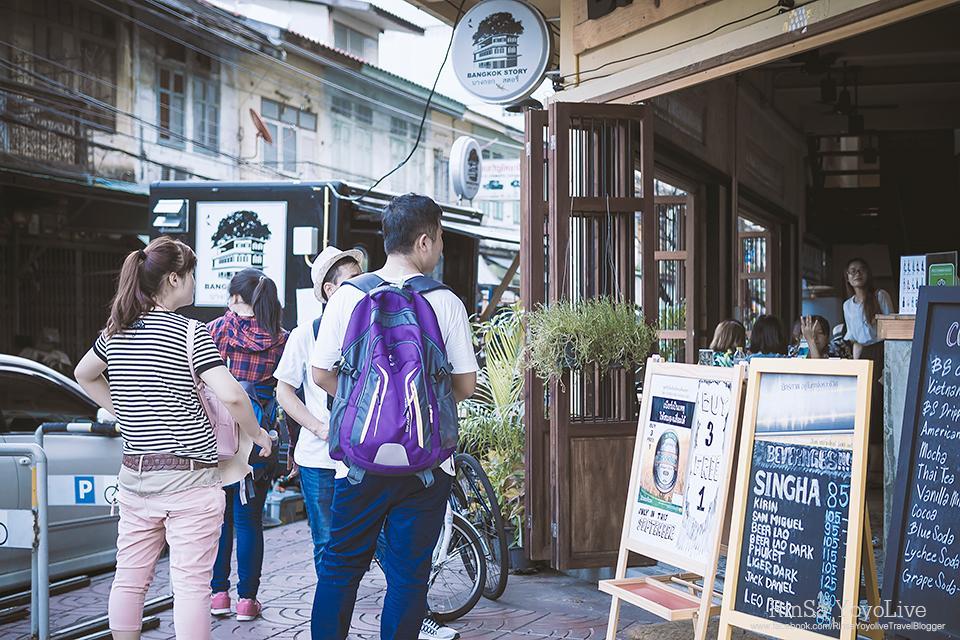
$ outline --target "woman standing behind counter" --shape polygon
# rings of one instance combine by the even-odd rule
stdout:
[[[883,390],[882,381],[884,362],[884,343],[878,338],[876,316],[893,314],[894,309],[890,295],[884,290],[875,287],[869,265],[862,258],[854,258],[848,262],[845,274],[846,289],[851,296],[844,302],[843,308],[846,331],[845,339],[852,344],[854,359],[868,359],[874,362],[874,378],[869,438],[868,471],[872,474],[880,473],[882,469],[883,415]]]

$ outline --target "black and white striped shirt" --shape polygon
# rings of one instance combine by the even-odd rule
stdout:
[[[174,312],[150,311],[129,328],[108,338],[101,334],[94,346],[94,351],[107,365],[111,397],[124,441],[124,452],[132,454],[153,453],[169,453],[206,462],[216,462],[218,458],[214,434],[200,404],[189,368],[186,339],[189,319]],[[205,371],[224,364],[211,337],[203,323],[196,323],[194,365],[198,376]]]

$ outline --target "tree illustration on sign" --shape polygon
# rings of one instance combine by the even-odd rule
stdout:
[[[513,15],[509,12],[498,12],[490,15],[482,21],[473,36],[473,42],[476,44],[485,38],[490,36],[501,35],[509,35],[518,36],[524,33],[524,28],[521,22],[515,19]]]
[[[522,22],[518,20],[509,12],[498,12],[489,15],[481,21],[476,31],[473,35],[474,63],[482,69],[497,69],[512,68],[518,66],[518,42],[520,35],[524,33],[524,28]]]
[[[222,241],[240,238],[254,238],[264,240],[270,239],[271,233],[270,228],[261,222],[256,212],[248,210],[241,210],[233,213],[221,220],[217,229],[211,238],[214,245],[219,245]]]
[[[264,267],[264,253],[265,243],[272,235],[268,226],[262,222],[256,212],[249,210],[240,210],[232,213],[221,220],[216,231],[210,238],[216,250],[212,267],[220,279],[228,279],[243,269],[249,267],[261,269]]]

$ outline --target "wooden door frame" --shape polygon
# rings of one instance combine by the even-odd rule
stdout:
[[[654,250],[654,261],[673,260],[683,260],[685,272],[684,285],[686,289],[685,300],[685,320],[686,328],[682,330],[658,330],[658,339],[683,339],[685,347],[685,358],[683,362],[695,364],[697,315],[700,311],[696,285],[698,277],[698,258],[697,231],[699,227],[698,200],[702,201],[702,185],[693,179],[684,177],[658,167],[654,174],[655,179],[683,189],[687,196],[654,196],[654,211],[657,204],[685,204],[685,250],[674,252]],[[654,244],[659,240],[659,216],[655,214]],[[659,283],[659,271],[655,265],[653,274]],[[657,303],[657,314],[659,318],[659,297]]]
[[[547,275],[543,246],[548,212],[547,194],[545,190],[545,130],[548,125],[548,112],[543,110],[528,110],[525,114],[526,146],[521,158],[521,240],[521,298],[525,310],[529,311],[546,302],[545,279]],[[525,482],[524,507],[524,547],[530,560],[550,560],[552,546],[550,488],[550,420],[545,410],[546,390],[544,383],[531,369],[524,369]]]
[[[737,290],[735,301],[739,314],[739,320],[743,322],[748,333],[752,327],[746,325],[746,317],[741,298],[743,283],[748,280],[757,280],[761,278],[744,273],[741,269],[744,261],[742,240],[746,238],[765,238],[767,242],[767,265],[763,280],[765,281],[767,298],[765,315],[771,315],[779,317],[780,309],[779,295],[774,295],[774,284],[780,280],[779,265],[780,223],[775,219],[757,212],[757,209],[741,202],[735,213],[735,225],[733,231],[736,248],[734,255],[734,272],[736,276]],[[740,217],[764,227],[766,232],[746,232],[742,234],[739,230],[739,221]]]

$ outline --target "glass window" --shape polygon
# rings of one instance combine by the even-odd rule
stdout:
[[[183,71],[161,66],[159,72],[158,103],[158,120],[161,128],[159,138],[161,143],[182,148],[184,144],[185,128],[185,80]]]
[[[266,166],[276,168],[278,156],[277,147],[279,142],[278,135],[278,126],[272,123],[265,123],[267,129],[274,143],[267,144],[265,140],[261,140],[263,152],[263,161]]]
[[[0,411],[2,432],[33,433],[39,425],[45,422],[70,422],[78,420],[93,420],[96,416],[96,409],[90,404],[84,402],[70,391],[52,382],[37,377],[11,372],[1,372],[0,377]]]
[[[283,162],[282,167],[285,172],[297,172],[297,141],[296,130],[285,126],[282,131],[282,156]]]
[[[278,103],[268,99],[263,98],[261,110],[263,117],[275,120],[279,120],[279,112],[280,106]]]
[[[299,121],[300,127],[306,129],[313,131],[316,131],[317,125],[317,118],[316,114],[306,111],[301,111]]]
[[[359,104],[355,106],[356,111],[355,112],[357,121],[366,125],[372,125],[373,121],[373,111],[371,107]]]
[[[332,99],[332,111],[334,114],[341,115],[348,117],[352,117],[353,106],[349,99],[338,96],[334,96]]]
[[[395,117],[391,117],[391,125],[390,132],[392,135],[403,136],[407,136],[408,130],[408,123],[402,119]]]
[[[375,56],[376,48],[375,46],[376,42],[374,38],[365,35],[356,30],[346,26],[338,22],[334,22],[334,44],[336,48],[340,49],[360,58],[371,59]]]
[[[281,105],[280,110],[280,121],[284,123],[296,126],[298,123],[298,109],[285,105]]]
[[[194,110],[193,114],[194,134],[194,151],[212,154],[217,152],[218,146],[219,120],[219,87],[217,81],[194,77],[193,82],[193,98]]]

